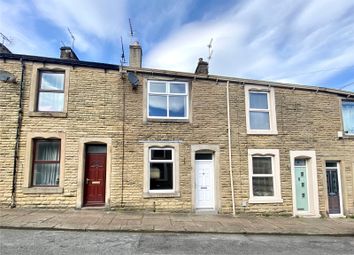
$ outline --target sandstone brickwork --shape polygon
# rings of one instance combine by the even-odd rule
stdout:
[[[149,72],[142,69],[134,69],[140,83],[138,88],[134,90],[127,79],[127,71],[82,66],[62,65],[70,68],[67,109],[66,116],[31,115],[29,110],[31,87],[36,86],[31,80],[34,62],[25,61],[24,117],[19,150],[19,165],[17,171],[16,207],[34,207],[55,208],[78,207],[78,192],[80,164],[80,139],[91,139],[93,143],[99,138],[112,139],[110,183],[106,183],[111,193],[106,207],[113,209],[126,209],[177,212],[192,212],[194,207],[191,145],[219,145],[220,152],[217,188],[218,213],[232,214],[232,203],[230,183],[228,144],[226,82],[203,78],[195,78],[191,75],[163,72]],[[290,156],[290,151],[312,150],[316,152],[320,212],[324,215],[328,213],[325,164],[326,159],[340,161],[344,211],[346,215],[354,214],[354,202],[353,198],[354,186],[354,137],[338,138],[337,132],[342,130],[341,109],[341,101],[346,96],[327,92],[275,86],[275,99],[278,135],[251,135],[246,132],[245,86],[240,82],[230,81],[230,109],[232,152],[232,161],[236,211],[242,213],[283,214],[292,215],[293,205]],[[31,133],[56,133],[65,132],[65,158],[63,191],[49,194],[44,192],[33,193],[24,188],[25,172],[30,170],[26,161],[26,146],[28,142],[27,136]],[[144,179],[144,143],[174,142],[179,144],[179,178],[180,194],[172,197],[147,197],[143,195]],[[189,91],[190,117],[188,121],[168,121],[150,120],[146,118],[146,87],[148,79],[160,79],[184,81],[189,82]],[[0,184],[1,193],[0,204],[4,207],[9,206],[11,199],[13,161],[19,100],[19,84],[8,84],[0,81],[1,124],[0,157],[1,155]],[[249,198],[248,149],[280,149],[280,163],[281,191],[283,203],[269,203],[253,204],[247,203]],[[0,69],[13,73],[20,79],[21,75],[21,65],[19,60],[6,60],[0,58]],[[34,64],[42,64],[38,61]]]

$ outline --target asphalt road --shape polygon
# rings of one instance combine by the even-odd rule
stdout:
[[[251,235],[213,234],[188,234],[140,233],[118,232],[89,232],[22,230],[0,229],[0,255],[11,254],[79,254],[151,254],[228,254],[289,254],[294,255],[299,254],[303,255],[308,254],[314,255],[319,254],[354,254],[354,237],[348,237],[299,236]]]

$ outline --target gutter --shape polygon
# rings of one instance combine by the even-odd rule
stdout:
[[[22,58],[20,59],[21,65],[21,76],[19,96],[20,96],[19,101],[18,118],[16,134],[16,141],[14,151],[13,175],[12,186],[11,202],[10,207],[15,209],[16,205],[16,189],[17,173],[17,169],[19,154],[19,146],[21,131],[23,115],[23,99],[24,83],[25,69],[25,65]]]
[[[232,204],[233,216],[235,216],[236,215],[235,208],[234,186],[233,178],[232,159],[232,155],[231,136],[231,128],[230,109],[230,105],[229,86],[229,82],[228,80],[226,85],[227,101],[227,110],[228,138],[228,147],[229,163],[229,167],[230,181],[232,200]]]
[[[128,71],[154,76],[157,75],[170,77],[175,78],[175,77],[182,78],[191,79],[206,80],[218,82],[229,82],[234,84],[243,85],[255,85],[260,86],[281,88],[293,90],[297,90],[310,91],[317,93],[321,92],[323,93],[334,94],[345,97],[350,98],[354,98],[354,92],[336,89],[328,88],[317,86],[303,85],[299,84],[285,83],[271,81],[267,81],[248,79],[233,77],[224,76],[218,75],[197,75],[193,73],[174,71],[156,69],[146,68],[140,68],[124,67]]]

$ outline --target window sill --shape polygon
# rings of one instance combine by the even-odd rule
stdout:
[[[343,139],[354,139],[354,134],[344,134],[343,137]]]
[[[24,194],[62,194],[63,192],[63,188],[61,187],[23,187],[22,190]]]
[[[34,112],[30,111],[29,114],[30,117],[52,117],[61,118],[65,118],[67,117],[67,113],[65,112]]]
[[[147,118],[147,122],[159,122],[172,123],[170,122],[177,123],[188,123],[191,121],[188,119],[173,119],[157,118]]]
[[[247,130],[247,134],[250,135],[278,135],[278,131],[274,130],[276,131],[262,131],[256,130],[258,131],[252,130]]]
[[[269,197],[265,198],[250,198],[248,202],[249,204],[253,204],[270,203],[283,203],[283,199],[279,198]]]
[[[144,198],[167,198],[180,197],[180,192],[164,192],[158,193],[144,192],[143,195]]]

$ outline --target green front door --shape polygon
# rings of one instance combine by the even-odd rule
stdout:
[[[296,159],[295,162],[295,173],[296,193],[296,207],[298,211],[308,211],[308,202],[307,181],[307,173],[306,160],[304,159]]]

